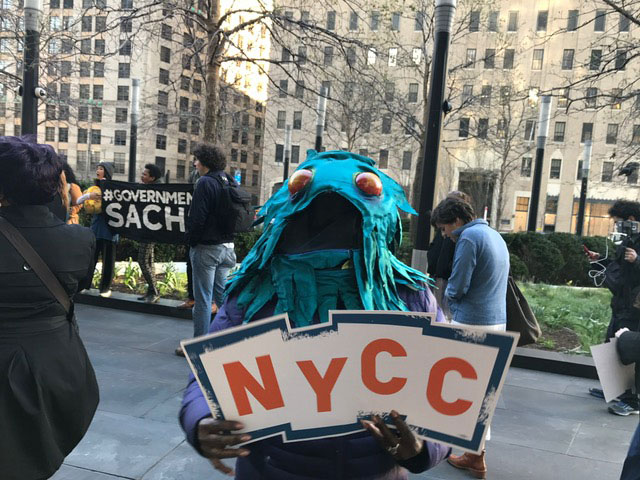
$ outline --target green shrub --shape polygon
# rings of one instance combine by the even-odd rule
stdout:
[[[588,276],[589,262],[582,247],[582,239],[575,235],[568,233],[551,233],[546,236],[558,249],[562,254],[562,262],[553,279],[553,284],[570,284],[582,286],[589,286],[590,280]]]
[[[563,264],[563,259],[561,251],[550,241],[543,234],[528,232],[513,236],[508,245],[510,252],[519,258],[526,266],[530,274],[531,279],[536,282],[551,283],[556,279],[556,273]]]
[[[526,264],[517,256],[513,254],[510,254],[510,262],[511,274],[515,279],[520,280],[528,279],[530,276],[529,271]]]

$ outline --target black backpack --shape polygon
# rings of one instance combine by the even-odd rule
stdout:
[[[217,226],[221,235],[229,235],[246,232],[251,230],[255,217],[255,211],[251,204],[251,195],[226,174],[223,175],[215,175],[221,186],[221,192],[219,206],[217,209]]]

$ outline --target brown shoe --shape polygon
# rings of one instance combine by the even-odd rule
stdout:
[[[187,299],[181,304],[176,307],[179,309],[192,309],[194,305],[195,301],[192,299]]]
[[[177,347],[174,352],[176,356],[178,356],[185,357],[185,353],[182,347]]]
[[[487,469],[485,461],[485,452],[483,451],[480,455],[465,453],[461,456],[453,455],[453,454],[449,456],[448,461],[451,465],[457,468],[467,470],[476,478],[482,479],[486,478]]]

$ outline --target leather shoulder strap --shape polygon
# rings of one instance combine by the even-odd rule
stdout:
[[[45,286],[53,295],[56,299],[64,308],[68,315],[71,310],[71,302],[67,293],[61,284],[41,257],[33,248],[20,232],[9,222],[0,215],[0,231],[14,247],[24,259]]]

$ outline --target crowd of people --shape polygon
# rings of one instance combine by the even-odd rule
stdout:
[[[238,185],[225,171],[227,161],[221,148],[203,143],[194,150],[194,191],[186,222],[190,297],[182,307],[192,308],[194,337],[286,312],[296,326],[325,322],[328,309],[381,309],[429,312],[454,325],[501,332],[507,328],[506,294],[510,267],[508,250],[500,234],[476,216],[467,194],[452,191],[432,212],[431,220],[438,233],[429,251],[430,268],[438,289],[426,275],[398,263],[393,256],[399,225],[399,209],[409,209],[401,186],[375,168],[372,160],[346,152],[326,152],[310,159],[305,167],[313,170],[313,186],[308,181],[282,187],[265,206],[264,233],[231,281],[227,282],[228,273],[236,264],[232,232],[224,224],[224,190]],[[38,480],[50,477],[87,431],[100,399],[96,378],[78,332],[73,306],[73,295],[92,285],[96,263],[102,259],[99,295],[110,296],[119,237],[110,228],[103,213],[93,210],[90,228],[79,226],[79,209],[100,199],[99,190],[82,193],[72,169],[50,147],[15,137],[0,137],[0,411],[0,471],[7,480]],[[236,479],[371,478],[383,480],[404,480],[408,472],[423,472],[445,460],[479,479],[488,475],[485,453],[453,455],[450,448],[435,442],[418,440],[397,411],[391,409],[392,431],[377,415],[362,424],[364,432],[334,438],[285,444],[278,436],[236,448],[249,440],[240,421],[214,419],[194,376],[190,376],[179,417],[189,443],[219,470],[230,475],[233,471],[223,460],[234,458]],[[633,229],[609,259],[589,250],[588,257],[606,268],[607,287],[612,291],[612,316],[606,339],[615,338],[623,363],[640,362],[640,233]],[[154,243],[140,242],[138,259],[148,290],[139,300],[154,304],[159,298],[154,269]],[[637,414],[640,368],[636,368],[636,389],[625,393],[609,410],[617,415]],[[640,469],[640,426],[623,467],[622,480],[637,480]],[[609,214],[618,222],[640,221],[640,203],[620,201],[613,206]],[[150,186],[162,182],[163,172],[152,164],[146,164],[140,181]],[[96,167],[96,187],[113,177],[113,164],[102,162]],[[304,271],[305,292],[291,287],[300,277]],[[374,203],[362,199],[378,196],[380,211],[372,212]],[[353,182],[331,182],[342,175]],[[291,202],[302,194],[306,195],[304,202]],[[592,389],[591,394],[603,396],[601,390]]]

